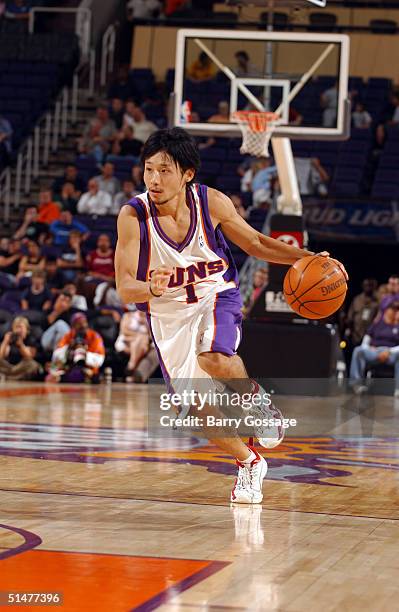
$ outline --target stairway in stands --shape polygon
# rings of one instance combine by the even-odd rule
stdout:
[[[40,167],[38,179],[32,181],[31,189],[29,194],[24,194],[22,190],[19,208],[15,208],[13,198],[11,203],[10,218],[10,222],[1,234],[12,235],[22,222],[26,208],[33,205],[38,205],[40,186],[51,186],[56,178],[63,175],[66,166],[70,163],[75,163],[77,152],[76,140],[83,135],[82,134],[87,121],[93,117],[95,113],[98,101],[94,99],[86,99],[81,95],[77,113],[77,120],[75,125],[70,124],[65,138],[60,138],[58,150],[54,153],[50,153],[48,167]],[[15,186],[16,168],[12,168],[12,185]],[[43,150],[43,142],[41,142],[41,154]]]

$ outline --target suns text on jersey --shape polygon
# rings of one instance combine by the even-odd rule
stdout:
[[[219,259],[211,262],[203,261],[192,264],[186,268],[179,267],[175,267],[170,279],[168,286],[170,288],[174,288],[186,285],[190,283],[194,283],[198,280],[202,280],[215,274],[225,271],[226,266],[223,260]],[[149,274],[150,279],[154,270],[151,270]]]

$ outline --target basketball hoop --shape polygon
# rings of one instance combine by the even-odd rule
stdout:
[[[269,146],[270,140],[277,125],[283,122],[281,118],[277,113],[271,112],[249,111],[237,111],[232,114],[232,120],[240,126],[243,137],[242,145],[240,149],[241,153],[248,153],[257,157],[269,157]]]

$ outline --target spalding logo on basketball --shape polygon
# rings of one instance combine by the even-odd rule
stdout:
[[[287,234],[283,234],[281,235],[276,239],[297,248],[300,248],[300,245],[298,241],[293,235]]]
[[[286,301],[295,312],[305,318],[314,319],[326,318],[336,312],[344,302],[347,290],[347,285],[344,273],[339,265],[330,258],[317,255],[301,258],[294,265],[290,267],[285,277],[283,288]]]

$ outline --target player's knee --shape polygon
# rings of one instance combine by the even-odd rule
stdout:
[[[215,378],[220,377],[227,377],[229,373],[229,357],[220,353],[209,353],[201,353],[198,357],[198,362],[200,366],[206,373]]]

